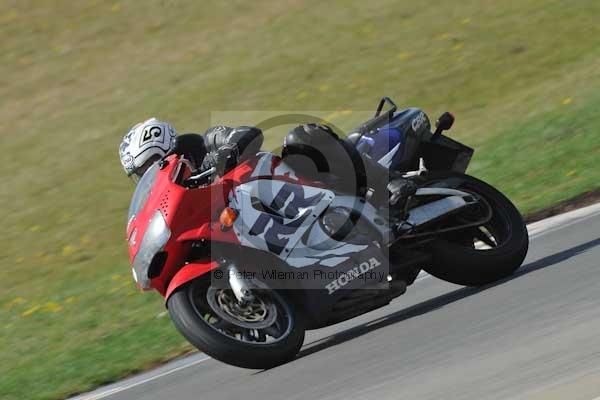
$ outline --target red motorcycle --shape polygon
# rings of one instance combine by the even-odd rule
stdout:
[[[154,289],[165,297],[168,311],[177,329],[198,349],[225,363],[247,368],[269,368],[292,360],[302,345],[305,331],[337,323],[383,306],[404,293],[422,269],[439,278],[462,285],[484,285],[502,278],[519,268],[528,250],[528,234],[520,214],[511,202],[495,188],[464,173],[474,150],[440,134],[452,125],[453,117],[445,112],[432,134],[427,116],[419,109],[398,110],[391,100],[383,98],[374,117],[350,135],[341,148],[363,164],[355,190],[344,190],[333,177],[310,175],[287,154],[283,159],[271,153],[259,153],[229,166],[197,171],[184,155],[171,154],[147,170],[136,187],[129,210],[127,236],[134,279],[143,290]],[[305,156],[314,162],[315,155],[306,151]],[[393,106],[385,112],[381,112],[386,102]]]

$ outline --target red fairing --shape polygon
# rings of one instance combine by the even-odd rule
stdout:
[[[159,209],[172,234],[163,249],[167,254],[167,259],[159,275],[151,280],[150,286],[164,296],[170,284],[178,272],[187,264],[192,242],[200,240],[218,241],[239,244],[235,234],[230,230],[222,230],[218,222],[220,213],[227,205],[228,194],[234,186],[250,178],[256,160],[242,163],[209,186],[194,188],[187,188],[174,182],[174,176],[181,174],[189,174],[184,165],[180,163],[177,154],[166,159],[166,165],[158,171],[155,183],[143,208],[129,221],[127,229],[127,238],[129,245],[129,258],[132,266],[150,220]],[[208,272],[210,268],[205,269],[194,269],[195,273],[201,271]]]
[[[303,183],[303,180],[291,175],[282,168],[280,174],[281,159],[271,155],[266,170],[263,174],[252,176],[260,157],[255,157],[240,164],[210,185],[197,188],[187,188],[174,182],[182,175],[189,178],[190,171],[179,159],[178,155],[172,155],[158,172],[150,194],[144,206],[129,222],[127,230],[130,261],[132,265],[149,223],[158,209],[161,213],[171,233],[168,241],[162,250],[167,253],[166,261],[158,275],[150,280],[150,288],[155,289],[164,296],[168,296],[176,287],[211,270],[216,267],[216,263],[209,261],[195,262],[189,259],[190,250],[193,242],[201,240],[240,244],[232,229],[222,229],[219,217],[224,208],[228,206],[228,195],[236,185],[268,175],[279,180]],[[319,186],[313,182],[312,186]]]
[[[209,260],[205,262],[191,263],[186,265],[178,271],[170,282],[164,296],[168,299],[175,289],[194,279],[207,273],[218,267],[218,262]]]

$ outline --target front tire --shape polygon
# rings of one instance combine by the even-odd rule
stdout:
[[[432,263],[424,270],[432,275],[452,283],[468,286],[477,286],[489,284],[512,274],[520,267],[527,253],[529,242],[527,228],[520,213],[509,199],[492,186],[476,178],[464,174],[446,173],[432,173],[428,178],[432,183],[452,182],[452,188],[469,191],[483,198],[490,206],[492,213],[490,221],[484,226],[455,232],[442,236],[428,246],[432,256]],[[485,241],[489,246],[477,246]]]
[[[214,310],[215,302],[206,301],[206,297],[217,292],[206,283],[198,279],[183,286],[170,296],[167,303],[170,316],[178,331],[192,344],[201,351],[222,362],[239,367],[254,369],[267,369],[291,361],[299,351],[303,343],[305,330],[302,320],[290,302],[275,291],[264,291],[260,295],[272,302],[277,310],[277,320],[272,325],[262,329],[247,328],[251,322],[241,322],[241,326],[236,326],[234,317],[223,319],[223,314]],[[222,292],[224,299],[226,293]]]

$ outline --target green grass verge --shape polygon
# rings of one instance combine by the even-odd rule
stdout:
[[[0,397],[4,399],[52,399],[92,387],[189,349],[164,315],[160,296],[136,293],[128,269],[124,234],[125,216],[132,187],[120,169],[116,151],[120,139],[129,126],[152,115],[171,121],[179,131],[202,131],[208,126],[212,110],[354,110],[338,114],[334,122],[354,126],[361,110],[371,110],[381,95],[389,95],[402,104],[421,107],[433,117],[448,109],[458,116],[451,135],[477,149],[469,172],[491,182],[509,195],[527,213],[599,186],[600,126],[600,73],[600,26],[596,21],[600,8],[598,1],[526,0],[482,3],[478,0],[449,1],[434,5],[419,1],[260,2],[179,2],[159,1],[103,2],[90,0],[74,2],[7,1],[0,3],[0,143],[3,150],[1,202],[2,206],[0,318]],[[276,146],[284,132],[267,132],[267,146]]]

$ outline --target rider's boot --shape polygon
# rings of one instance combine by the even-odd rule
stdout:
[[[415,194],[417,190],[417,185],[411,180],[403,178],[397,177],[399,178],[394,178],[388,183],[387,188],[389,195],[389,203],[392,207],[404,209],[404,207],[409,198]]]

